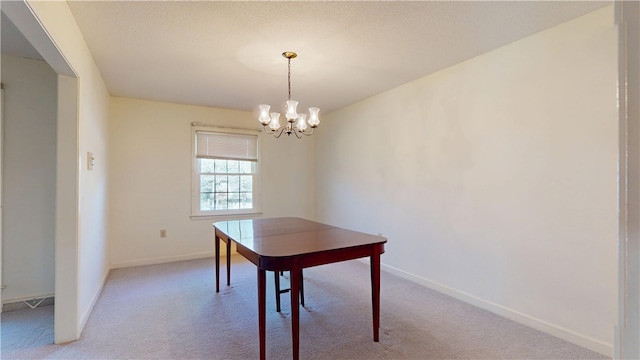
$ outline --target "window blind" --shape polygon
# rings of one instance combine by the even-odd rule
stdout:
[[[257,135],[234,134],[198,131],[196,133],[196,158],[219,159],[234,160],[257,161]]]

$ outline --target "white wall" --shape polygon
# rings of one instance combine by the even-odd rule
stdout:
[[[54,61],[57,65],[53,69],[62,68],[67,65],[72,69],[78,81],[73,85],[73,78],[64,76],[59,91],[60,96],[77,95],[58,105],[58,113],[65,116],[57,122],[65,124],[59,129],[67,129],[69,133],[78,133],[69,140],[67,134],[58,134],[58,139],[66,139],[57,152],[73,152],[75,166],[65,167],[63,173],[58,175],[58,189],[74,184],[75,189],[62,192],[72,197],[57,198],[57,204],[73,201],[70,207],[64,207],[65,214],[57,213],[58,218],[75,220],[75,229],[69,229],[69,221],[63,221],[66,229],[56,229],[56,234],[70,234],[62,238],[56,238],[56,301],[63,296],[67,296],[60,306],[56,303],[56,331],[55,338],[57,343],[71,341],[78,338],[100,293],[108,272],[106,181],[108,160],[107,155],[109,94],[85,41],[66,2],[27,1],[28,10],[44,30],[50,41],[31,44],[49,61]],[[90,150],[96,157],[95,170],[88,171],[86,165],[86,154]],[[13,23],[24,33],[19,21],[12,18]],[[51,52],[59,53],[57,57],[46,57]],[[60,172],[60,162],[67,164],[65,159],[58,160],[58,171]],[[70,75],[59,70],[58,74]],[[24,35],[31,41],[29,34]]]
[[[54,295],[55,195],[56,161],[56,127],[57,75],[46,62],[2,55],[2,81],[5,87],[3,155],[3,253],[3,284],[7,286],[2,291],[2,304]]]
[[[382,261],[387,269],[490,310],[611,356],[616,309],[617,184],[616,35],[611,6],[350,106],[325,116],[316,143],[317,216],[320,221],[370,233],[381,233],[389,239]]]
[[[248,112],[112,97],[109,152],[110,156],[109,184],[110,188],[110,257],[112,268],[213,256],[213,218],[191,219],[190,214],[191,205],[192,121],[223,126],[257,130],[259,125],[254,114]],[[264,217],[291,216],[314,218],[313,138],[298,139],[284,137],[279,140],[261,132],[262,208]],[[160,238],[160,229],[167,229],[167,238]]]

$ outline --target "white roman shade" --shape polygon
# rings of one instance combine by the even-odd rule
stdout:
[[[219,133],[215,132],[196,131],[196,158],[217,159],[236,160],[253,161],[257,161],[257,135],[241,134]]]

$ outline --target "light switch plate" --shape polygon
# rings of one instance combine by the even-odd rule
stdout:
[[[93,170],[95,163],[95,158],[92,152],[87,152],[87,170]]]

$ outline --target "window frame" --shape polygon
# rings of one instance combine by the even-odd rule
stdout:
[[[261,173],[260,169],[261,159],[261,138],[258,131],[243,129],[226,128],[211,126],[192,126],[191,137],[191,194],[191,218],[213,218],[217,219],[232,218],[237,219],[261,214]],[[219,133],[233,135],[248,135],[255,136],[257,149],[257,159],[254,165],[253,184],[253,208],[249,209],[238,209],[216,210],[202,211],[200,207],[201,196],[199,159],[197,157],[197,135],[199,132],[212,133]]]

